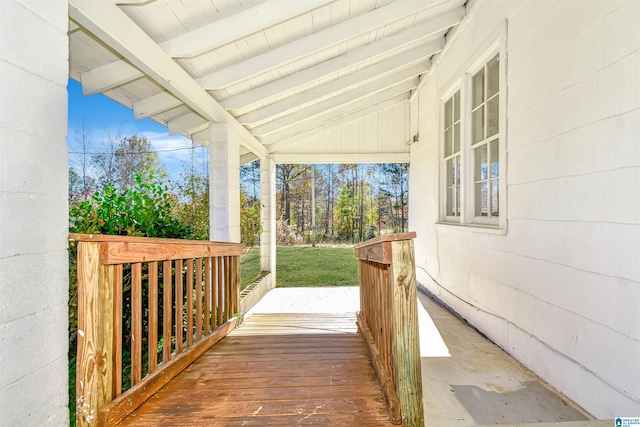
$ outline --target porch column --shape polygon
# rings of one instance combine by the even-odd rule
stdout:
[[[2,2],[0,6],[0,142],[0,359],[2,366],[0,377],[0,424],[27,426],[47,425],[52,426],[68,425],[68,253],[68,164],[66,139],[67,131],[68,27],[68,2],[64,0],[33,1],[15,0]]]
[[[275,278],[276,262],[276,211],[275,162],[271,159],[260,159],[261,198],[262,207],[261,212],[261,221],[263,229],[260,240],[261,258],[261,271],[270,271]]]
[[[210,240],[240,243],[240,190],[239,167],[239,156],[240,138],[233,128],[226,124],[210,124],[209,131],[210,183]]]

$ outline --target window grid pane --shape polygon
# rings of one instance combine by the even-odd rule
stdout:
[[[484,138],[484,106],[482,106],[478,109],[472,112],[472,144],[482,141]]]
[[[500,156],[499,139],[494,137],[499,134],[500,127],[499,82],[500,75],[499,54],[490,59],[480,71],[473,76],[472,83],[472,111],[471,115],[472,123],[472,137],[474,169],[474,197],[475,217],[497,217],[499,213],[499,197]]]
[[[473,76],[472,85],[472,109],[474,109],[484,102],[485,96],[484,98],[485,71],[483,67],[477,74]]]

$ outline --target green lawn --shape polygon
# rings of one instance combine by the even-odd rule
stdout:
[[[241,270],[241,290],[245,289],[245,288],[256,280],[260,273],[260,247],[251,247],[248,252],[244,254],[241,258],[240,266]]]
[[[354,254],[353,248],[345,248],[295,246],[291,247],[277,247],[277,261],[276,274],[278,287],[303,287],[326,286],[358,286],[358,264]]]
[[[328,247],[292,246],[290,247],[277,247],[276,251],[277,257],[277,287],[284,287],[345,286],[358,286],[358,265],[352,248],[348,247],[335,248]],[[245,288],[256,280],[260,273],[260,247],[253,247],[241,258],[241,289]]]

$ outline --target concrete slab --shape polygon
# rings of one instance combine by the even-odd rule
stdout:
[[[581,408],[553,388],[477,331],[426,295],[420,293],[418,307],[426,426],[467,426],[494,425],[529,427],[572,427],[585,426],[598,427],[613,426],[613,421],[597,421]],[[267,293],[247,314],[268,313],[354,313],[359,310],[359,287],[332,287],[328,288],[276,288]]]

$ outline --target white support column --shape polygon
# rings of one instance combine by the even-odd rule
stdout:
[[[0,167],[0,360],[2,364],[0,375],[0,424],[27,426],[60,426],[69,424],[68,395],[68,223],[67,93],[68,67],[68,2],[64,0],[33,1],[27,0],[1,1],[0,8]]]
[[[209,131],[210,179],[210,241],[240,242],[240,190],[239,167],[239,156],[240,138],[233,128],[226,124],[210,124]]]
[[[275,281],[276,261],[276,213],[275,162],[271,159],[260,159],[261,197],[262,206],[261,213],[261,220],[263,228],[260,241],[261,253],[261,271],[270,271]]]

